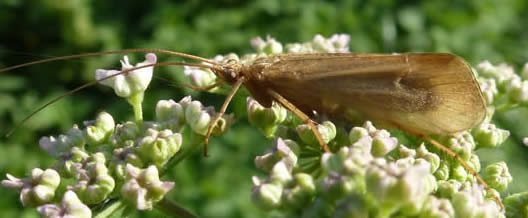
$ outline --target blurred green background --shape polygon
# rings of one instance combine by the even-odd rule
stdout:
[[[252,51],[249,42],[253,37],[271,35],[281,42],[309,41],[317,33],[327,37],[335,33],[351,34],[350,50],[356,52],[451,52],[463,57],[473,65],[487,59],[494,63],[505,61],[520,69],[528,59],[528,2],[524,0],[460,0],[432,1],[392,0],[370,1],[349,0],[335,1],[303,0],[260,0],[256,1],[212,0],[168,1],[161,0],[139,1],[75,0],[1,0],[0,5],[0,68],[50,57],[89,52],[131,48],[158,48],[183,52],[206,57],[233,52],[241,54]],[[172,170],[165,178],[175,181],[176,185],[169,198],[203,217],[264,217],[271,216],[259,210],[250,202],[251,175],[260,173],[254,168],[253,158],[266,150],[270,144],[256,129],[248,126],[245,117],[245,98],[237,96],[229,110],[237,115],[238,121],[228,133],[220,137],[215,137],[210,145],[210,157],[204,159],[198,152]],[[20,177],[26,176],[31,168],[52,166],[53,160],[37,146],[40,136],[63,133],[74,124],[94,118],[98,111],[107,110],[119,120],[132,119],[131,107],[106,87],[98,86],[80,92],[57,103],[38,114],[10,137],[0,139],[0,174],[2,179],[7,172]],[[103,57],[87,58],[44,64],[0,74],[0,133],[5,133],[37,107],[66,91],[93,80],[93,72],[99,68],[118,68],[121,55],[108,55]],[[509,165],[515,180],[505,194],[527,190],[527,148],[520,143],[523,136],[528,136],[528,113],[523,110],[514,110],[497,117],[496,123],[512,131],[512,135],[502,150],[480,151],[483,165],[504,159]],[[182,69],[175,67],[156,68],[156,78],[147,92],[144,106],[146,119],[152,118],[156,100],[173,98],[177,100],[189,94],[207,104],[219,106],[226,96],[193,92],[182,87]],[[35,209],[22,207],[16,192],[0,187],[0,217],[37,217]],[[140,217],[160,217],[161,213],[154,211],[134,214]],[[143,54],[132,55],[134,62],[143,60]],[[171,57],[159,56],[162,61]]]

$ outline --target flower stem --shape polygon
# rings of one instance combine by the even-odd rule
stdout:
[[[171,217],[186,218],[197,218],[197,216],[191,213],[191,212],[184,208],[165,198],[164,198],[156,204],[156,208],[162,211]]]
[[[140,128],[140,130],[143,122],[142,107],[142,102],[144,98],[144,92],[140,92],[127,98],[127,101],[132,105],[136,122]]]

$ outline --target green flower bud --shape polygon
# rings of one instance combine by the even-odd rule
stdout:
[[[456,180],[452,179],[446,181],[444,180],[442,180],[438,181],[438,188],[436,192],[436,194],[440,197],[449,199],[457,192],[461,189],[462,185],[462,183]]]
[[[509,82],[513,80],[518,80],[521,78],[515,74],[513,68],[510,66],[505,64],[501,64],[496,66],[492,65],[489,61],[485,61],[476,66],[479,71],[481,77],[495,79],[497,84],[498,89],[503,92],[508,89],[509,89]]]
[[[98,145],[105,142],[113,133],[115,127],[115,123],[112,116],[105,112],[100,112],[94,122],[85,122],[86,127],[85,132],[86,137],[88,144],[93,145]]]
[[[513,179],[511,175],[505,162],[501,161],[487,166],[485,170],[485,174],[484,179],[489,186],[494,189],[495,189],[500,192],[504,191],[507,189],[508,185]]]
[[[498,128],[493,124],[489,123],[482,123],[482,124],[472,130],[472,133],[476,142],[478,146],[478,148],[486,147],[491,148],[496,147],[500,145],[507,139],[510,134],[509,131]]]
[[[436,172],[440,165],[440,157],[436,154],[428,151],[424,144],[423,143],[418,147],[417,151],[416,158],[421,158],[425,160],[430,164],[432,173]]]
[[[361,138],[368,137],[369,135],[368,131],[364,128],[360,127],[353,127],[349,134],[349,139],[351,144],[353,144],[359,141]]]
[[[81,162],[85,160],[89,157],[89,154],[87,153],[83,150],[77,147],[73,147],[70,152],[59,157],[59,161],[56,163],[54,167],[59,173],[62,177],[69,178],[73,177],[75,172],[77,172],[78,168],[82,167],[82,166]]]
[[[145,137],[141,138],[138,143],[138,155],[142,158],[143,162],[151,163],[155,165],[160,168],[172,157],[178,152],[181,147],[182,143],[182,136],[178,133],[174,133],[170,130],[166,129],[162,131],[157,131],[153,129],[148,129],[145,134]]]
[[[175,132],[180,132],[183,127],[185,123],[185,118],[183,106],[171,99],[169,100],[161,100],[157,102],[156,109],[156,121],[161,122],[161,129],[170,129]]]
[[[451,174],[450,178],[463,182],[467,180],[468,178],[468,173],[464,167],[461,164],[457,163],[453,163],[451,167]]]
[[[476,154],[472,154],[471,158],[470,159],[467,163],[474,171],[475,169],[475,172],[480,172],[481,168],[480,160],[478,155]]]
[[[290,166],[284,159],[275,164],[270,173],[270,179],[272,183],[274,183],[283,184],[283,185],[288,183],[293,179],[291,174],[292,168],[294,166]]]
[[[405,158],[409,157],[414,158],[416,155],[416,150],[408,148],[405,146],[400,144],[398,152],[399,152],[399,157],[401,158]]]
[[[136,123],[128,121],[120,125],[119,123],[116,127],[116,128],[115,132],[113,136],[112,142],[114,146],[119,147],[133,146],[135,142],[136,139],[139,138],[140,134],[140,130]]]
[[[427,161],[420,165],[412,165],[406,168],[399,167],[394,163],[383,164],[383,162],[375,161],[374,164],[369,167],[366,173],[366,181],[367,193],[372,196],[377,200],[377,204],[380,209],[382,214],[390,214],[394,212],[394,210],[403,206],[410,209],[413,203],[417,207],[422,204],[425,199],[425,196],[432,192],[431,188],[429,184],[431,180],[427,175],[430,175],[429,171],[430,167]]]
[[[4,180],[1,182],[4,187],[20,190],[20,199],[24,206],[37,206],[45,204],[51,202],[55,196],[55,192],[60,183],[60,176],[55,170],[51,169],[42,170],[38,168],[34,168],[31,172],[30,178],[20,179],[15,177],[7,173],[7,180]]]
[[[39,141],[40,147],[54,157],[57,158],[69,152],[72,147],[76,147],[83,148],[86,142],[84,135],[77,125],[74,125],[67,133],[66,135],[60,135],[56,138],[52,136],[46,137],[42,137]]]
[[[149,84],[152,78],[153,71],[153,67],[147,67],[128,72],[128,73],[115,76],[99,82],[100,83],[107,86],[112,87],[117,95],[125,98],[129,98],[145,91]],[[117,74],[124,70],[147,65],[156,64],[157,59],[156,55],[152,53],[148,53],[145,57],[145,61],[134,66],[129,63],[127,55],[125,56],[121,62],[122,66],[122,70],[121,71],[115,70],[108,70],[100,69],[96,70],[95,75],[96,80],[100,80],[106,77]]]
[[[482,217],[504,217],[499,208],[492,200],[488,200],[484,199],[483,194],[484,192],[482,188],[475,184],[467,189],[462,189],[461,191],[454,193],[451,201],[456,213],[457,217],[477,218]]]
[[[350,194],[355,190],[359,190],[363,189],[364,185],[363,181],[360,181],[358,177],[353,177],[344,175],[334,172],[329,172],[327,176],[318,184],[318,190],[322,195],[323,198],[329,202],[333,202]]]
[[[251,40],[251,45],[256,49],[258,53],[273,54],[278,54],[283,52],[283,48],[281,43],[276,41],[275,39],[269,36],[268,36],[265,42],[262,38],[258,37]]]
[[[270,184],[262,184],[257,186],[253,188],[251,197],[253,201],[256,205],[262,209],[267,210],[271,210],[277,208],[281,205],[281,201],[282,191],[283,189],[281,185],[277,185],[272,183]]]
[[[398,140],[394,137],[390,137],[390,135],[387,131],[383,130],[379,130],[381,131],[377,131],[373,137],[372,144],[371,153],[376,157],[382,157],[394,149],[395,149],[398,144]]]
[[[307,205],[312,201],[316,191],[316,188],[312,176],[308,174],[303,173],[299,173],[294,175],[294,184],[292,187],[284,189],[282,195],[282,207],[287,209],[292,210],[305,207]]]
[[[455,216],[455,212],[453,207],[450,201],[446,199],[439,199],[434,196],[429,195],[426,199],[423,206],[422,210],[419,215],[418,218],[454,218]]]
[[[508,95],[510,102],[514,104],[521,104],[526,105],[528,102],[528,81],[522,81],[519,79],[515,79],[517,80],[512,80],[510,84]]]
[[[478,80],[484,99],[485,99],[487,104],[489,105],[493,104],[494,99],[498,94],[498,90],[496,85],[496,81],[493,79],[479,78],[479,80]]]
[[[127,170],[127,180],[121,189],[121,194],[124,200],[135,206],[139,210],[150,210],[153,208],[153,204],[161,200],[174,186],[174,182],[163,182],[159,180],[159,176],[157,168],[153,165],[152,165],[145,169],[139,169],[129,164],[126,166]]]
[[[48,204],[38,207],[37,209],[41,216],[45,218],[63,218],[61,217],[68,218],[72,217],[81,218],[91,218],[92,214],[90,208],[81,202],[77,196],[73,191],[68,191],[63,195],[62,201],[60,205],[54,204]]]
[[[434,173],[434,174],[438,181],[439,180],[446,180],[450,178],[450,167],[448,163],[449,162],[445,160],[441,160],[438,168]]]
[[[69,189],[74,191],[83,202],[87,204],[96,204],[101,202],[107,198],[109,194],[111,194],[115,186],[115,182],[108,169],[105,164],[106,161],[103,153],[98,152],[92,155],[87,161],[82,171],[78,172],[79,174],[76,176],[79,181],[76,185],[69,187]]]
[[[472,152],[476,146],[472,135],[467,132],[464,132],[457,134],[453,137],[451,137],[448,139],[446,144],[448,148],[449,148],[460,156],[464,161],[468,161],[471,156]]]
[[[328,144],[330,141],[334,139],[337,133],[336,127],[333,123],[329,121],[326,121],[321,124],[317,125],[318,130],[324,142]],[[312,130],[311,129],[310,125],[306,124],[300,124],[296,129],[299,136],[304,143],[311,145],[316,145],[320,146]]]
[[[116,179],[119,181],[124,181],[126,178],[126,165],[129,164],[139,168],[143,168],[145,166],[144,162],[137,153],[136,147],[132,146],[126,146],[128,147],[114,149],[112,157],[112,161],[110,163],[110,168],[112,169]]]
[[[211,121],[216,115],[213,107],[203,107],[199,101],[191,101],[185,108],[185,117],[187,122],[191,128],[194,132],[200,135],[205,135],[207,131]],[[217,123],[213,131],[213,135],[218,135],[223,134],[232,123],[234,118],[232,115],[226,115],[221,118]]]
[[[338,53],[348,52],[348,45],[350,38],[350,36],[346,34],[336,34],[332,36],[333,37],[327,39],[322,36],[318,34],[313,38],[312,43],[313,49],[317,52],[331,53],[340,52]]]
[[[273,137],[278,125],[286,119],[287,115],[287,110],[274,101],[271,108],[266,108],[259,104],[257,101],[250,97],[248,97],[246,103],[247,107],[248,119],[251,124],[256,126],[261,129],[266,137]]]
[[[297,156],[294,152],[299,152],[299,146],[293,141],[288,139],[284,140],[281,138],[274,140],[274,148],[272,151],[265,154],[261,156],[257,156],[255,159],[255,163],[256,167],[266,172],[270,172],[274,165],[278,162],[283,159],[291,168],[297,164]]]
[[[506,209],[506,216],[509,217],[528,217],[528,192],[522,192],[520,193],[512,194],[504,199],[504,205]]]
[[[217,78],[215,74],[209,69],[202,68],[198,67],[188,66],[184,66],[184,75],[186,76],[192,81],[193,85],[194,85],[201,88],[205,88],[210,86],[216,83],[217,82]],[[208,91],[212,91],[218,88],[214,88],[210,90]]]

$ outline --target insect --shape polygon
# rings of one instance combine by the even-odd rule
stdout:
[[[204,140],[204,154],[207,154],[207,144],[213,129],[226,110],[231,99],[241,87],[245,87],[258,102],[266,107],[270,107],[273,101],[280,103],[310,126],[319,143],[324,151],[331,152],[323,140],[310,116],[313,111],[333,117],[357,118],[373,120],[383,124],[399,128],[407,132],[424,138],[433,145],[461,163],[490,193],[491,190],[478,174],[458,155],[430,137],[431,134],[448,135],[469,129],[481,123],[486,114],[486,106],[477,81],[469,65],[461,58],[452,54],[440,53],[374,54],[336,53],[314,54],[294,54],[276,55],[257,59],[254,63],[248,64],[232,61],[222,64],[203,58],[182,53],[152,49],[132,49],[128,50],[82,54],[38,61],[3,69],[1,72],[29,65],[58,60],[117,53],[136,52],[154,52],[168,54],[203,62],[206,64],[174,62],[159,63],[140,67],[175,65],[196,66],[211,69],[221,80],[205,90],[225,84],[231,85],[232,89],[228,95],[218,114],[211,122]],[[85,85],[65,94],[36,110],[28,118],[48,105],[65,96],[110,77],[110,76]],[[499,207],[503,207],[498,197],[493,195]],[[139,68],[132,68],[122,74]]]

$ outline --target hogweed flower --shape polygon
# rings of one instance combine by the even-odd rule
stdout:
[[[129,164],[126,166],[127,174],[127,180],[121,189],[121,193],[124,199],[125,200],[135,206],[139,210],[150,210],[153,208],[153,204],[161,200],[167,192],[171,190],[174,186],[174,182],[164,182],[160,181],[158,171],[156,167],[152,165],[145,169],[140,169]]]
[[[31,171],[31,174],[29,178],[21,179],[15,177],[7,173],[7,180],[2,180],[2,185],[6,187],[16,189],[20,191],[20,200],[24,206],[39,206],[51,202],[55,196],[55,192],[59,185],[61,179],[59,175],[56,171],[52,169],[48,169],[44,170],[36,168]]]
[[[84,136],[82,131],[81,131],[76,124],[67,133],[66,135],[60,135],[56,138],[52,136],[46,137],[42,137],[39,141],[40,148],[46,151],[52,156],[56,158],[64,154],[69,152],[72,147],[76,147],[83,148],[86,143],[86,140]]]
[[[287,115],[287,110],[274,101],[271,108],[266,108],[259,104],[257,101],[250,97],[248,97],[246,102],[248,117],[249,122],[253,125],[256,126],[263,131],[264,135],[268,137],[273,137],[278,125],[282,123],[286,119]]]
[[[135,70],[100,81],[101,84],[108,86],[114,89],[116,95],[121,96],[119,97],[129,98],[137,94],[142,93],[146,90],[152,78],[153,72],[153,67],[147,67]],[[108,70],[100,69],[96,70],[95,75],[96,80],[100,80],[107,77],[120,73],[122,71],[130,69],[137,67],[154,64],[157,62],[157,58],[155,54],[151,53],[145,55],[145,61],[137,64],[134,66],[130,64],[127,56],[124,56],[121,62],[122,67],[121,71],[117,70]]]
[[[89,207],[82,203],[77,196],[73,191],[67,191],[64,195],[62,199],[61,204],[48,204],[38,207],[37,209],[41,216],[45,218],[74,218],[72,217],[81,218],[92,218],[92,213]]]
[[[508,168],[505,162],[501,161],[487,166],[485,170],[485,175],[484,179],[490,187],[496,189],[496,190],[501,192],[506,190],[509,184],[513,179],[509,172]]]

